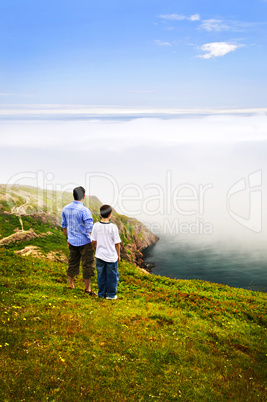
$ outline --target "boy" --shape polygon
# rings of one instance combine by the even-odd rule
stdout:
[[[95,257],[96,255],[96,265],[98,276],[98,289],[99,287],[98,296],[101,298],[105,298],[109,300],[113,300],[117,299],[117,287],[119,280],[118,267],[118,263],[120,260],[120,245],[121,241],[117,226],[109,221],[112,213],[112,209],[110,205],[103,205],[100,209],[101,221],[94,224],[91,236],[93,246],[96,250]]]

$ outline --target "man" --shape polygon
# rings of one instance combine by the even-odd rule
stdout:
[[[66,236],[69,248],[69,257],[67,274],[70,288],[74,288],[74,277],[79,274],[80,260],[82,260],[83,277],[85,285],[85,293],[93,296],[96,295],[91,289],[91,276],[94,276],[94,253],[91,241],[90,234],[92,232],[93,224],[92,214],[89,209],[85,207],[83,202],[85,198],[85,190],[82,186],[74,188],[73,193],[74,201],[63,208],[62,215],[62,226],[64,235]]]

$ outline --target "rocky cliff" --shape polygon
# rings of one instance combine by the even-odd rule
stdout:
[[[115,212],[112,221],[118,226],[120,234],[122,241],[122,251],[121,255],[124,260],[132,262],[138,266],[144,268],[146,267],[143,260],[143,256],[142,251],[148,247],[156,243],[160,239],[152,233],[141,223],[138,220],[120,215]]]

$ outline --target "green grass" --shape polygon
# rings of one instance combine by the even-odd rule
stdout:
[[[168,278],[142,274],[135,266],[125,262],[120,263],[120,279],[117,301],[102,300],[85,295],[82,278],[76,279],[76,289],[70,291],[66,285],[65,265],[33,258],[16,256],[11,250],[0,249],[0,297],[1,313],[0,354],[1,380],[0,401],[148,401],[152,400],[171,401],[266,401],[266,371],[267,367],[266,332],[266,308],[267,294],[238,289],[202,281],[173,280]],[[93,289],[97,291],[96,278],[93,279]]]
[[[18,216],[14,215],[9,215],[1,214],[0,212],[0,239],[6,237],[7,237],[13,233],[15,229],[19,229],[20,231],[21,227],[20,222]]]
[[[65,254],[66,255],[68,251],[67,243],[63,234],[61,226],[53,226],[49,223],[44,223],[40,220],[36,219],[31,216],[23,216],[23,225],[25,231],[32,229],[38,235],[49,232],[52,233],[44,237],[37,238],[26,241],[20,241],[6,246],[7,249],[16,250],[20,250],[28,246],[38,246],[45,255],[51,251],[57,251]],[[0,213],[0,239],[8,236],[14,233],[14,229],[21,229],[19,219],[16,215],[6,215]]]

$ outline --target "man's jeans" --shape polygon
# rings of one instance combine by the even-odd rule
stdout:
[[[114,262],[107,262],[100,259],[96,257],[96,265],[98,277],[98,296],[102,298],[109,297],[113,298],[116,294],[119,280],[118,265],[118,261]]]

